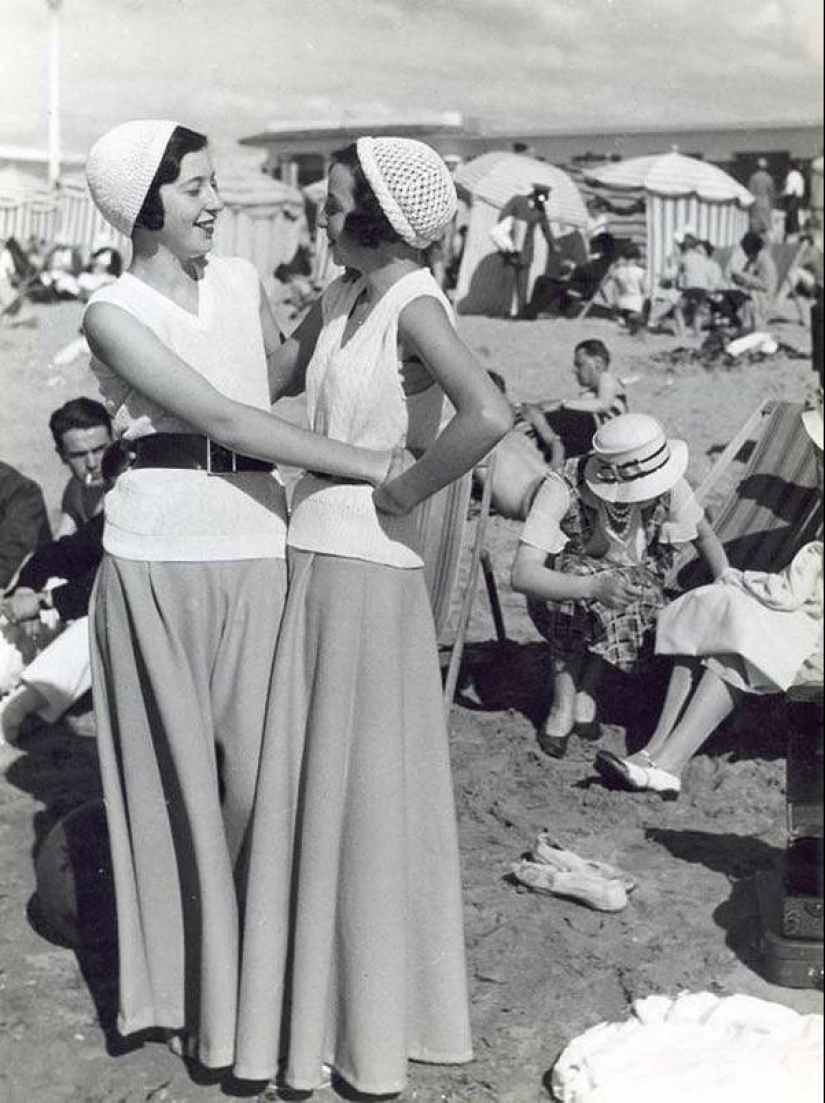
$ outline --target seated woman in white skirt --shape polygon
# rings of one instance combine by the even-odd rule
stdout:
[[[784,571],[774,574],[730,568],[714,583],[689,592],[664,609],[657,625],[656,653],[677,655],[660,720],[647,746],[627,759],[601,750],[595,764],[600,773],[630,789],[657,791],[666,799],[675,799],[680,792],[682,774],[691,758],[746,694],[784,693],[803,699],[821,695],[823,679],[823,544],[818,541],[804,545]]]

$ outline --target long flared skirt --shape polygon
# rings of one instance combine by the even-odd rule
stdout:
[[[229,1066],[234,1058],[240,929],[245,883],[246,838],[254,796],[263,726],[286,587],[285,562],[277,559],[199,563],[153,563],[121,560],[106,556],[101,567],[93,596],[91,651],[97,738],[115,878],[119,951],[119,1031],[125,1035],[154,1026],[185,1031],[200,1062],[209,1067]]]
[[[309,1090],[321,1084],[323,1062],[361,1092],[384,1094],[403,1089],[408,1058],[437,1063],[461,1063],[471,1058],[456,825],[434,629],[422,572],[298,551],[290,554],[290,587],[279,646],[252,828],[248,902],[244,939],[236,1075],[253,1080],[272,1076],[283,1059],[285,1081],[295,1089]]]

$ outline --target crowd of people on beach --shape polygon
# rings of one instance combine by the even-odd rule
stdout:
[[[513,407],[501,377],[485,371],[457,333],[451,302],[424,259],[453,223],[457,195],[448,167],[433,149],[410,138],[364,137],[334,155],[319,225],[341,270],[289,334],[282,333],[252,264],[211,254],[221,199],[206,136],[170,121],[141,120],[121,124],[98,139],[87,160],[88,187],[103,218],[133,244],[126,271],[112,250],[99,258],[95,287],[73,272],[99,395],[66,402],[49,419],[55,447],[69,474],[54,535],[37,484],[0,462],[1,744],[18,745],[32,715],[50,723],[90,691],[116,893],[120,1033],[161,1031],[173,1051],[208,1068],[309,1093],[337,1075],[359,1093],[389,1095],[404,1090],[408,1060],[457,1065],[472,1059],[458,849],[438,653],[420,549],[418,506],[464,476],[493,477],[492,506],[521,525],[511,578],[552,658],[552,702],[537,739],[550,759],[564,756],[573,729],[598,723],[599,678],[606,666],[638,674],[659,654],[676,657],[661,717],[646,747],[635,755],[596,754],[596,769],[614,785],[676,799],[687,761],[745,694],[821,686],[822,543],[808,542],[775,574],[736,570],[685,478],[689,446],[634,403],[604,341],[586,337],[573,352],[578,398]],[[727,280],[692,226],[678,232],[672,268],[654,293],[635,245],[609,257],[598,283],[630,334],[672,316],[677,334],[721,314],[739,329],[759,329],[777,287],[765,236],[750,229]],[[678,553],[691,544],[706,567],[707,583],[674,600],[666,582]],[[278,398],[305,395],[308,429],[270,412]],[[822,453],[821,398],[797,426]],[[533,189],[516,214],[542,227],[543,192]],[[59,297],[70,288],[39,266],[40,288]],[[529,309],[521,255],[515,284],[518,313]],[[279,467],[304,472],[287,486]],[[821,295],[821,256],[811,279]]]

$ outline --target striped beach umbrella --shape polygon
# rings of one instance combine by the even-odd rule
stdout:
[[[617,191],[642,189],[646,203],[647,266],[651,285],[659,280],[674,242],[674,234],[689,226],[699,237],[719,248],[737,243],[748,227],[748,209],[754,201],[751,193],[726,172],[714,165],[699,159],[685,156],[675,151],[606,164],[586,171],[588,179]]]

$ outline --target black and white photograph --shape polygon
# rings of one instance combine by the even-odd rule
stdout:
[[[0,0],[0,695],[0,1102],[5,1103],[380,1103],[825,1103],[823,1036],[823,3],[813,0]]]

